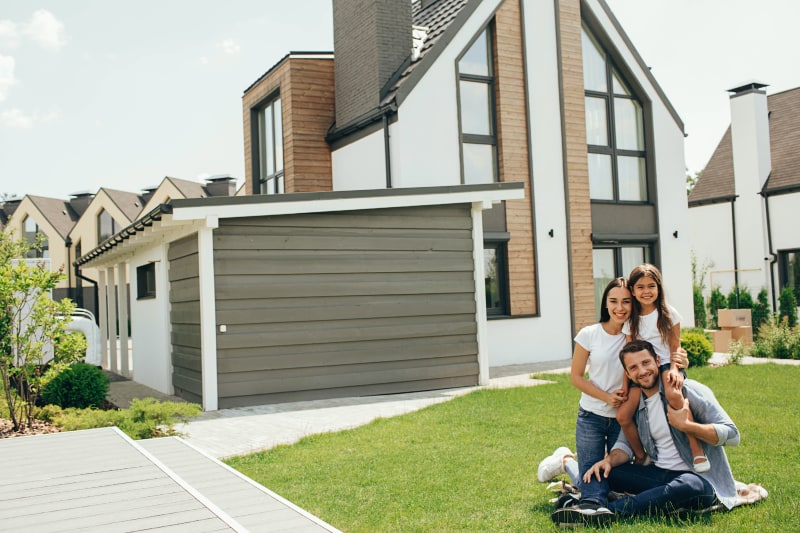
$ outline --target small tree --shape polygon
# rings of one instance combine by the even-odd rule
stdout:
[[[711,322],[710,327],[713,329],[718,329],[718,310],[723,309],[727,307],[727,300],[718,287],[714,287],[711,292],[709,303],[709,310],[711,317]]]
[[[701,268],[698,264],[696,255],[692,252],[691,259],[691,263],[693,282],[693,302],[695,321],[695,326],[701,328],[705,328],[707,324],[707,318],[705,300],[703,293],[705,286],[705,276],[708,266],[704,264]]]
[[[68,298],[56,303],[48,294],[63,276],[62,271],[52,272],[42,264],[34,265],[28,264],[24,259],[31,246],[27,241],[13,238],[9,233],[0,232],[0,326],[3,341],[0,345],[0,374],[11,420],[15,431],[19,431],[32,424],[36,400],[44,384],[63,367],[78,358],[85,349],[85,341],[81,341],[79,333],[66,333],[63,326],[69,321],[74,305]],[[59,336],[65,341],[55,347],[55,358],[48,369],[45,365],[50,347]]]
[[[753,304],[752,313],[752,326],[753,332],[757,337],[761,325],[768,321],[770,314],[770,309],[768,295],[766,288],[762,288],[758,293],[756,302]]]
[[[797,301],[794,292],[790,286],[785,286],[781,292],[779,302],[779,315],[786,320],[789,327],[793,327],[797,325]]]

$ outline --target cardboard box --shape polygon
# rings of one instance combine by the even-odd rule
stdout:
[[[752,326],[751,309],[718,309],[718,318],[717,323],[720,328],[747,326]]]
[[[731,340],[732,340],[732,332],[729,330],[704,330],[712,337],[713,348],[714,352],[728,353]]]
[[[751,326],[738,326],[740,327],[726,328],[726,331],[730,331],[732,341],[733,340],[738,340],[743,341],[746,345],[753,344],[753,335]]]

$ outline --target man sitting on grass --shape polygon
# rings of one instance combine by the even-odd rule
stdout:
[[[658,369],[657,355],[648,341],[636,340],[625,345],[620,354],[620,359],[629,378],[641,387],[642,394],[635,418],[640,438],[652,461],[648,466],[632,464],[632,452],[622,432],[607,456],[592,467],[584,476],[583,484],[601,483],[602,502],[581,502],[563,497],[551,518],[559,525],[566,526],[608,523],[617,516],[631,516],[658,513],[706,509],[720,502],[727,510],[735,506],[737,497],[736,485],[723,446],[738,445],[740,436],[737,428],[708,387],[689,379],[684,382],[685,403],[681,410],[672,410],[667,404]],[[694,472],[691,466],[693,462],[687,434],[700,440],[712,466],[710,472],[699,474]],[[609,489],[624,495],[612,501],[607,500]],[[694,420],[688,418],[690,408]]]

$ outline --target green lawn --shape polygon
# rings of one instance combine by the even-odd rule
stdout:
[[[536,479],[537,463],[559,445],[574,447],[574,429],[579,393],[569,384],[567,375],[551,376],[555,384],[502,390],[483,390],[406,415],[377,421],[353,430],[309,437],[296,444],[228,460],[228,464],[345,532],[430,532],[473,531],[500,532],[552,530],[550,495]],[[684,529],[692,531],[793,531],[800,527],[800,390],[800,367],[769,364],[692,369],[689,376],[710,385],[743,434],[740,446],[726,449],[737,480],[762,483],[771,494],[766,501],[686,522],[657,519],[637,519],[614,524],[613,531],[658,531]]]

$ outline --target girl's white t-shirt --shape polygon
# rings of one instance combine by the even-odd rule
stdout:
[[[658,311],[654,310],[653,312],[639,317],[639,338],[650,342],[654,347],[659,360],[659,365],[670,364],[671,353],[669,345],[664,343],[659,332],[657,327]],[[670,314],[673,326],[682,322],[682,317],[675,308],[667,304]],[[623,333],[630,336],[630,324],[628,320],[623,327]]]
[[[612,392],[621,388],[622,384],[623,368],[619,360],[619,354],[626,341],[625,333],[610,335],[604,330],[602,324],[598,323],[593,325],[585,327],[579,331],[574,340],[589,353],[589,381],[602,390],[608,392]],[[585,410],[604,417],[615,417],[617,409],[612,407],[605,402],[586,393],[581,393],[580,406]]]

